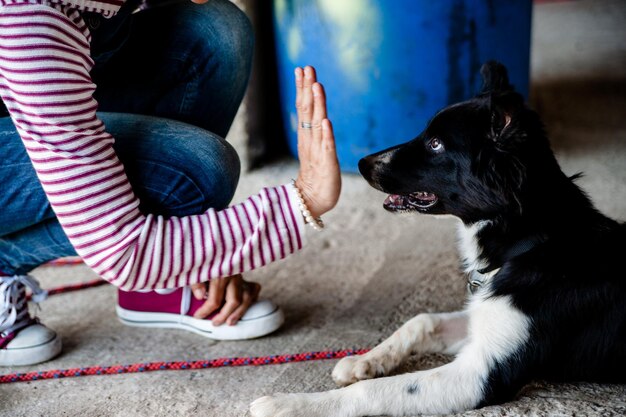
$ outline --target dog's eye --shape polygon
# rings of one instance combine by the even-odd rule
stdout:
[[[444,147],[442,141],[437,138],[433,138],[428,142],[428,146],[434,151],[436,152],[440,152],[444,150]]]

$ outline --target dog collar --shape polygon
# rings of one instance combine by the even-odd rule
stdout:
[[[467,277],[467,291],[472,295],[476,293],[487,281],[499,271],[499,269],[495,269],[492,271],[484,274],[479,271],[474,270],[469,273]]]
[[[470,294],[474,294],[478,289],[482,287],[486,281],[498,272],[498,271],[505,263],[514,258],[530,251],[540,244],[546,241],[546,236],[542,234],[528,237],[518,241],[504,253],[501,264],[497,265],[491,264],[483,269],[471,271],[467,277],[467,289]]]

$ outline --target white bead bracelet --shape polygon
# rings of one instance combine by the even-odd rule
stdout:
[[[311,225],[312,228],[319,231],[324,228],[324,223],[320,217],[314,218],[307,207],[304,199],[300,189],[296,186],[296,182],[292,178],[292,185],[295,191],[298,198],[298,205],[302,215],[305,220],[305,223]]]

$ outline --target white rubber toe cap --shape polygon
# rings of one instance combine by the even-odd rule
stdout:
[[[279,309],[271,300],[262,299],[252,304],[240,320],[244,321],[249,320],[254,320],[263,317],[267,316]]]
[[[269,300],[259,300],[251,305],[242,318],[233,327],[226,324],[215,327],[209,319],[197,319],[193,317],[179,314],[144,312],[124,309],[118,305],[116,311],[119,319],[126,325],[142,327],[173,328],[187,330],[215,340],[240,340],[261,337],[273,332],[279,328],[284,322],[284,315],[281,309]]]
[[[53,358],[61,352],[62,346],[61,340],[55,332],[41,324],[36,323],[28,326],[18,332],[16,336],[4,349],[0,349],[0,366],[11,366],[30,365],[44,362]]]

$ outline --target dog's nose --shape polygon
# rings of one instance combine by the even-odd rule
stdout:
[[[375,157],[374,155],[370,155],[359,160],[358,167],[359,171],[364,178],[368,179],[371,177],[371,173],[373,166],[374,168],[375,162],[374,164]]]

